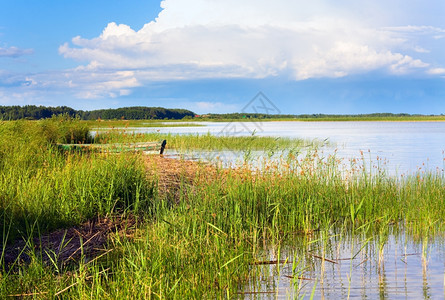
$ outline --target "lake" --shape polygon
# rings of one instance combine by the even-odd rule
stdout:
[[[316,299],[444,299],[444,238],[417,240],[410,233],[395,231],[390,228],[388,234],[383,241],[378,237],[371,239],[367,236],[360,234],[323,234],[308,236],[302,236],[288,243],[279,250],[273,247],[267,248],[260,260],[264,262],[273,261],[279,259],[281,264],[265,264],[252,270],[252,282],[244,288],[240,294],[246,299],[309,299],[312,291]]]
[[[279,121],[275,122],[203,122],[196,123],[205,126],[195,127],[167,127],[133,128],[138,132],[154,132],[184,134],[198,133],[202,134],[209,133],[216,135],[233,135],[237,136],[248,135],[298,138],[309,139],[316,139],[322,141],[329,141],[330,145],[322,150],[332,154],[336,150],[337,156],[345,159],[360,158],[362,151],[372,164],[384,164],[390,174],[399,175],[427,170],[443,172],[444,167],[445,133],[445,122],[303,122]],[[232,155],[225,155],[231,159],[239,158],[242,154],[232,153]]]
[[[279,244],[264,245],[264,251],[257,256],[257,260],[265,265],[252,266],[250,283],[240,286],[239,299],[309,299],[312,292],[315,299],[445,299],[445,275],[444,271],[445,259],[445,243],[440,233],[434,237],[420,239],[415,235],[405,232],[402,225],[396,229],[389,226],[388,231],[383,233],[365,234],[327,230],[322,230],[312,235],[304,235]],[[199,122],[200,127],[156,127],[130,129],[139,132],[154,132],[180,134],[208,134],[227,136],[246,136],[250,135],[298,138],[326,142],[319,151],[321,155],[334,153],[339,158],[344,159],[347,166],[349,159],[364,157],[366,165],[380,165],[392,176],[428,171],[444,174],[445,122],[284,122]],[[243,158],[244,153],[240,151],[218,151],[230,163]],[[191,156],[204,158],[212,152],[191,152]],[[254,151],[251,155],[255,158],[264,154],[260,151]],[[167,154],[178,155],[172,150],[168,150]],[[268,264],[274,261],[280,261],[280,264]]]

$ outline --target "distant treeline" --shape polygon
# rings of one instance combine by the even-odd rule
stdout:
[[[29,105],[25,106],[0,106],[0,119],[5,120],[29,119],[34,120],[49,118],[55,115],[68,115],[72,117],[77,117],[84,120],[109,119],[145,120],[148,119],[182,119],[186,117],[194,117],[195,113],[191,111],[183,109],[169,109],[158,107],[127,107],[115,109],[105,109],[89,111],[75,110],[67,106],[51,107]]]
[[[66,106],[54,107],[28,105],[26,106],[0,106],[0,120],[7,120],[28,119],[35,120],[49,118],[55,115],[66,115],[84,120],[95,120],[99,119],[110,120],[116,119],[137,120],[150,120],[170,119],[172,120],[197,118],[202,119],[224,120],[239,119],[296,119],[321,120],[368,119],[382,119],[386,118],[393,119],[397,118],[428,117],[424,115],[401,113],[397,114],[387,113],[358,114],[354,115],[350,114],[345,115],[333,114],[277,114],[243,113],[209,114],[197,116],[194,112],[183,109],[168,109],[160,107],[128,107],[113,109],[105,109],[88,111],[76,110]]]
[[[287,115],[279,114],[271,114],[249,113],[229,113],[227,114],[212,114],[202,115],[201,118],[214,119],[279,119],[330,119],[359,118],[392,118],[415,117],[420,117],[426,115],[417,114],[413,114],[401,113],[397,114],[389,113],[382,113],[360,114],[346,114],[342,115],[338,114],[303,114],[297,115],[285,114]]]
[[[184,109],[169,109],[158,107],[123,107],[125,108],[111,109],[107,109],[88,111],[82,112],[81,118],[86,120],[105,119],[119,119],[136,120],[159,119],[182,119],[185,117],[194,117],[195,113],[191,111]]]

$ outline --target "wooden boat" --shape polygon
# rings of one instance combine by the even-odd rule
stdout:
[[[57,144],[58,148],[62,150],[69,151],[92,151],[108,153],[130,152],[137,151],[159,151],[160,154],[163,154],[166,144],[166,139],[158,142],[151,142],[129,143],[125,143],[103,144]]]

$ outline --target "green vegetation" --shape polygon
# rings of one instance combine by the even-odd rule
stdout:
[[[200,127],[205,125],[200,124],[193,122],[185,122],[182,120],[168,120],[167,122],[164,120],[89,120],[85,121],[91,128],[98,129],[109,129],[118,128],[122,129],[131,128],[139,128],[143,127],[145,128],[156,127]]]
[[[414,115],[403,113],[400,114],[386,113],[358,114],[354,115],[312,114],[288,115],[279,114],[281,115],[253,113],[233,113],[229,114],[210,114],[193,119],[196,121],[200,120],[209,121],[235,121],[233,120],[242,121],[252,121],[256,120],[267,121],[445,121],[445,115],[426,115],[414,114]]]
[[[89,111],[75,110],[66,106],[58,107],[49,107],[28,105],[26,106],[0,106],[0,119],[7,120],[29,119],[34,120],[49,118],[57,116],[67,115],[71,117],[77,117],[84,120],[92,120],[103,119],[107,120],[112,119],[148,120],[153,119],[175,119],[192,118],[195,114],[189,110],[181,109],[169,109],[158,107],[127,107],[115,109],[105,109]]]
[[[55,118],[38,122],[24,121],[0,122],[0,208],[0,232],[8,232],[9,241],[19,235],[28,235],[31,225],[36,224],[41,232],[80,223],[99,214],[104,215],[120,209],[139,205],[141,198],[151,195],[153,187],[145,178],[143,168],[137,166],[138,156],[112,156],[106,157],[90,154],[60,152],[55,146],[55,142],[66,143],[83,143],[91,141],[88,128],[84,123],[62,118]]]
[[[445,121],[445,115],[432,115],[410,114],[402,113],[398,114],[388,113],[380,113],[349,115],[311,114],[272,114],[250,113],[237,113],[197,115],[191,111],[183,109],[168,109],[160,107],[128,107],[113,109],[103,109],[90,111],[76,110],[66,106],[58,107],[51,107],[29,105],[25,106],[0,106],[0,119],[7,120],[13,120],[24,119],[37,120],[65,115],[72,117],[77,117],[83,120],[114,120],[114,123],[96,123],[95,127],[116,126],[142,126],[152,126],[153,122],[146,122],[146,120],[179,120],[210,121],[251,121],[255,120],[270,121]],[[143,120],[143,122],[133,122],[136,120]],[[119,122],[115,120],[124,120]]]
[[[336,157],[320,158],[315,150],[302,157],[296,157],[291,153],[278,162],[265,161],[258,171],[249,168],[221,169],[195,164],[193,172],[186,173],[183,167],[174,167],[170,176],[161,176],[166,167],[157,164],[165,160],[149,162],[145,171],[143,155],[135,154],[114,155],[61,153],[52,146],[53,142],[85,141],[90,138],[79,121],[53,119],[37,122],[21,121],[0,123],[0,185],[2,246],[0,278],[0,297],[5,299],[8,295],[31,296],[35,298],[98,299],[217,299],[243,297],[237,294],[259,269],[255,263],[261,258],[264,243],[279,246],[282,242],[296,234],[310,237],[313,232],[328,233],[335,225],[351,233],[366,230],[367,238],[375,239],[384,244],[388,226],[400,226],[415,235],[428,237],[443,233],[445,213],[445,179],[442,173],[419,175],[403,178],[392,178],[379,171],[372,176],[357,163],[347,175],[339,171]],[[40,236],[54,229],[75,225],[98,216],[122,218],[134,216],[139,220],[132,227],[110,232],[97,257],[91,257],[86,254],[87,239],[80,246],[81,259],[64,261],[55,253],[49,262],[38,246],[27,248],[28,261],[5,264],[8,247],[20,238],[31,244],[30,236]],[[169,136],[169,142],[179,145],[189,139],[191,144],[203,145],[216,142],[218,138],[192,135],[179,138]],[[98,136],[96,142],[118,139],[118,133]],[[256,143],[254,138],[246,147],[263,147],[266,140]],[[159,193],[162,184],[171,184],[169,192]],[[136,139],[156,136],[144,135],[130,135]],[[299,272],[296,259],[294,273]],[[236,144],[237,140],[223,141]]]
[[[49,107],[41,106],[27,105],[25,106],[0,106],[0,118],[3,120],[8,120],[31,119],[36,120],[40,119],[51,118],[53,115],[58,116],[63,115],[67,115],[71,117],[75,117],[77,113],[74,109],[65,106],[59,107]]]
[[[194,113],[188,110],[182,109],[169,109],[158,107],[123,107],[125,108],[112,109],[108,109],[96,110],[87,112],[85,111],[80,114],[80,118],[88,120],[105,119],[120,119],[139,120],[162,119],[182,119],[186,117],[191,118],[194,116]]]
[[[288,149],[299,149],[310,146],[313,147],[323,145],[323,141],[313,141],[289,138],[282,138],[251,136],[242,136],[238,137],[232,136],[216,136],[209,133],[205,134],[194,134],[184,135],[156,133],[135,133],[130,130],[128,132],[120,129],[114,129],[109,131],[99,132],[95,137],[96,143],[112,143],[137,142],[167,140],[167,148],[179,150],[259,150],[270,151]]]

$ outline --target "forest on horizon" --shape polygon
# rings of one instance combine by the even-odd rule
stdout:
[[[27,105],[25,106],[0,106],[0,120],[17,120],[21,119],[36,120],[49,118],[56,116],[65,115],[74,118],[78,118],[82,120],[117,120],[121,119],[130,120],[171,120],[190,119],[201,120],[205,119],[212,120],[272,119],[291,119],[314,120],[331,120],[354,119],[383,119],[388,118],[392,119],[403,118],[422,118],[435,117],[443,119],[444,115],[428,115],[401,113],[396,114],[392,113],[349,114],[273,114],[251,113],[235,113],[215,114],[213,113],[198,115],[189,110],[176,108],[172,109],[160,107],[146,107],[140,106],[111,109],[103,109],[87,111],[74,109],[66,106],[49,107],[43,106]]]
[[[138,120],[161,119],[182,119],[185,117],[194,117],[195,113],[189,110],[183,109],[170,109],[159,107],[126,107],[114,109],[103,109],[88,111],[78,110],[65,106],[50,107],[42,106],[26,105],[28,106],[0,106],[0,119],[5,120],[14,120],[23,119],[36,120],[50,118],[54,116],[64,115],[85,120],[94,120],[101,119],[108,120],[117,119]]]

